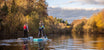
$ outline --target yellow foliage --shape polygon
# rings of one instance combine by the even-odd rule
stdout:
[[[104,29],[104,11],[102,11],[100,12],[95,14],[90,18],[88,19],[86,25],[85,24],[84,29],[88,29],[89,30],[90,29],[94,31],[98,31],[102,32],[102,29]]]
[[[25,0],[16,0],[16,4],[19,6],[26,6],[27,5],[27,1]]]
[[[95,17],[96,24],[98,28],[104,28],[104,18],[103,20],[104,16],[103,12],[99,12]]]
[[[45,21],[48,25],[49,21],[49,20],[45,20]]]
[[[70,26],[66,26],[66,28],[70,28]]]

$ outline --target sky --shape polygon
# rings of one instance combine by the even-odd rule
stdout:
[[[86,17],[86,19],[90,18],[93,14],[98,12],[103,9],[104,9],[104,0],[46,0],[46,1],[48,4],[48,15],[51,16],[59,18],[63,18],[61,19],[66,20],[70,23],[74,21],[72,20],[82,19],[80,18]]]
[[[47,4],[48,2],[48,7],[54,7],[67,8],[73,8],[86,9],[100,9],[104,8],[104,0],[46,0]]]

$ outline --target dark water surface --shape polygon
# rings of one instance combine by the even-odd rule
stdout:
[[[66,34],[62,35],[54,35],[47,37],[49,38],[48,42],[42,42],[36,43],[38,42],[33,42],[25,40],[23,40],[17,39],[19,40],[15,39],[3,40],[0,40],[0,50],[104,50],[104,34],[95,35],[93,34],[89,34],[79,35],[75,34],[71,35],[68,34],[64,35]]]

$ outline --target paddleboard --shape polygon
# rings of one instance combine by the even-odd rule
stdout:
[[[47,41],[48,40],[47,36],[46,38],[35,38],[34,37],[33,42],[38,42]]]
[[[47,37],[39,38],[27,37],[29,38],[18,38],[18,40],[27,40],[31,41],[36,42],[48,41],[48,38]]]

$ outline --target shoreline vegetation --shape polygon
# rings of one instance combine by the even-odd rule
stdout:
[[[6,1],[0,0],[0,38],[1,36],[0,40],[1,39],[16,38],[23,37],[23,26],[25,23],[26,22],[28,23],[29,29],[30,30],[28,34],[31,36],[37,37],[36,36],[38,35],[39,21],[42,20],[44,22],[45,26],[45,30],[44,30],[46,34],[50,34],[50,33],[54,34],[52,33],[57,34],[62,33],[69,32],[69,31],[68,27],[69,28],[68,24],[69,26],[68,22],[61,19],[57,19],[57,18],[52,16],[48,16],[47,11],[47,6],[48,6],[47,2],[44,1],[46,0],[30,0],[32,1],[26,0],[10,0]]]
[[[72,27],[72,33],[79,33],[77,34],[84,33],[89,33],[94,34],[92,33],[97,34],[104,34],[104,10],[101,10],[101,11],[92,15],[89,19],[83,18],[78,20],[74,20],[71,25],[72,25],[73,29]]]
[[[0,0],[0,37],[1,37],[0,39],[4,39],[15,38],[23,37],[23,26],[25,22],[27,22],[29,27],[30,32],[28,34],[31,36],[37,37],[38,32],[39,22],[41,19],[44,22],[45,26],[45,30],[44,30],[47,35],[54,34],[60,34],[69,33],[67,34],[73,33],[71,34],[75,33],[79,34],[88,33],[104,33],[104,10],[103,10],[100,12],[93,14],[94,15],[90,17],[92,18],[87,19],[85,18],[77,20],[75,20],[70,24],[67,23],[69,22],[62,20],[64,19],[59,19],[55,17],[51,16],[48,16],[47,11],[48,4],[47,3],[45,0],[37,0],[39,1],[34,0],[28,1],[30,0],[7,0],[9,1]]]

